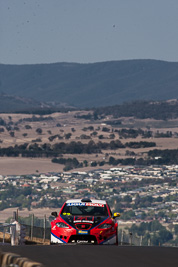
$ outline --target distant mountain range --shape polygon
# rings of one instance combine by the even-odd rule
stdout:
[[[53,105],[61,103],[71,106],[82,108],[87,108],[121,104],[124,102],[129,102],[135,100],[165,100],[178,98],[178,62],[169,62],[154,60],[126,60],[124,61],[114,61],[88,64],[68,63],[39,64],[31,65],[8,65],[0,64],[0,103],[3,110],[12,107],[19,110],[25,107],[47,105],[50,101]]]

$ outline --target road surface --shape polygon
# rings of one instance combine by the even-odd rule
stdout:
[[[19,246],[13,247],[5,245],[0,245],[0,249],[4,252],[12,252],[28,258],[34,261],[42,263],[47,267],[54,267],[52,266],[61,267],[69,267],[73,266],[78,267],[103,267],[108,266],[129,267],[178,267],[178,248],[152,247],[147,247],[113,246],[77,245],[41,246],[33,245]]]

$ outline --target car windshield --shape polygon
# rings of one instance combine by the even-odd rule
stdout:
[[[77,215],[94,216],[108,216],[108,212],[106,206],[107,205],[102,204],[84,203],[66,203],[61,213],[63,215]]]

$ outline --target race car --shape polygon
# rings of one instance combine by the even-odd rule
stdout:
[[[118,224],[115,218],[120,216],[120,214],[115,212],[113,216],[109,206],[106,201],[86,198],[83,199],[71,199],[66,201],[63,205],[58,216],[57,212],[53,212],[50,214],[56,218],[51,222],[51,244],[54,244],[58,243],[62,244],[71,243],[75,243],[108,244],[117,244],[117,228]]]

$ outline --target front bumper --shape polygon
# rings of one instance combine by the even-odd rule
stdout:
[[[116,244],[117,242],[117,236],[116,231],[108,231],[104,230],[102,231],[98,229],[94,231],[90,230],[87,234],[87,231],[85,231],[85,234],[80,233],[74,229],[74,231],[67,233],[67,231],[66,230],[63,234],[61,233],[55,233],[55,234],[51,232],[51,243],[58,243],[62,244],[71,243],[75,243],[94,244]]]

